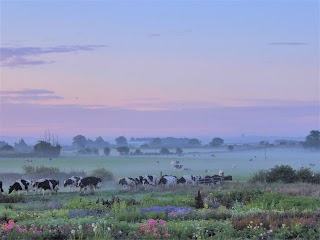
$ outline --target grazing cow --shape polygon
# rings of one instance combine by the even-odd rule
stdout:
[[[229,176],[224,176],[224,180],[227,181],[232,181],[233,180],[231,175],[227,175]]]
[[[217,175],[213,175],[212,178],[213,184],[221,184],[222,179],[224,176]]]
[[[162,177],[161,177],[158,184],[160,185],[163,184],[165,186],[175,186],[177,183],[177,178],[174,176],[166,175]]]
[[[2,186],[2,181],[0,181],[0,192],[4,192]]]
[[[73,176],[68,179],[64,181],[64,187],[70,186],[69,187],[70,193],[72,188],[76,188],[78,183],[82,178],[83,177]]]
[[[85,177],[79,180],[78,185],[76,186],[80,187],[80,193],[83,188],[84,188],[86,192],[87,187],[90,187],[91,190],[95,189],[93,188],[97,189],[101,188],[101,185],[102,179],[97,177],[91,176],[87,177]]]
[[[14,181],[14,184],[9,187],[9,194],[14,191],[26,191],[26,193],[27,195],[30,190],[33,190],[33,185],[32,187],[33,183],[32,180],[28,180],[21,179]]]
[[[135,179],[134,178],[126,177],[124,178],[123,178],[119,180],[119,184],[123,186],[123,189],[132,188],[136,187],[137,183]]]
[[[143,181],[143,185],[147,184],[149,185],[156,186],[158,182],[158,177],[155,175],[148,175],[144,177]]]
[[[33,187],[35,187],[36,195],[38,191],[39,190],[43,190],[43,196],[46,190],[50,190],[50,194],[52,194],[52,192],[57,192],[59,189],[59,182],[58,180],[50,179],[40,179],[33,183]]]
[[[136,183],[136,185],[144,185],[144,183],[145,181],[143,176],[136,176],[134,179],[134,180]]]
[[[196,181],[196,177],[191,175],[184,175],[184,176],[177,180],[177,184],[183,184],[185,185],[190,184],[195,185]]]
[[[180,164],[175,164],[174,167],[175,171],[176,169],[180,169],[184,166]]]

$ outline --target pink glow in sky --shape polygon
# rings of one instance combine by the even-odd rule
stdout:
[[[243,134],[266,135],[304,136],[312,129],[320,129],[319,38],[319,3],[315,1],[298,1],[214,1],[210,2],[188,1],[143,1],[125,2],[113,1],[51,2],[27,1],[19,2],[1,1],[0,98],[0,136],[38,136],[47,130],[64,137],[71,137],[77,134],[89,134],[93,136],[125,135],[129,136],[168,136],[239,135]]]

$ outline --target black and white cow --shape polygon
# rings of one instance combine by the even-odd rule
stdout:
[[[203,178],[199,180],[198,179],[198,183],[205,184],[217,184],[221,183],[221,176],[217,175],[209,176],[208,175]]]
[[[119,185],[122,185],[123,189],[131,188],[135,188],[137,186],[137,182],[135,178],[127,177],[123,178],[119,180]]]
[[[142,176],[137,176],[135,177],[134,178],[134,179],[136,183],[136,185],[144,185],[145,183],[144,177]]]
[[[90,190],[96,189],[100,189],[101,187],[101,185],[102,179],[97,177],[91,176],[88,177],[85,177],[79,180],[77,186],[80,187],[80,191],[81,193],[82,189],[85,189],[85,192],[89,186]]]
[[[144,176],[143,180],[143,184],[146,185],[156,186],[158,182],[158,177],[155,175],[147,175],[145,176]]]
[[[171,186],[175,186],[177,183],[177,177],[175,176],[166,175],[162,177],[161,177],[159,181],[159,185],[161,185],[161,184],[168,187]]]
[[[30,190],[33,190],[33,182],[34,181],[30,180],[18,179],[20,180],[16,180],[9,188],[9,194],[14,191],[26,191],[26,193],[27,195]]]
[[[227,181],[232,181],[233,179],[231,175],[227,175],[229,176],[224,176],[224,180]]]
[[[33,187],[34,187],[37,195],[38,191],[38,190],[43,191],[43,196],[45,192],[47,190],[51,191],[50,192],[51,195],[54,192],[58,193],[57,192],[59,189],[59,182],[58,180],[50,179],[40,179],[33,183]]]
[[[4,192],[2,186],[2,181],[0,181],[0,192]]]
[[[78,184],[78,183],[82,178],[83,177],[73,176],[64,181],[64,187],[70,186],[69,187],[70,193],[72,188],[76,188]]]
[[[179,179],[177,180],[177,184],[182,184],[186,185],[190,184],[195,185],[196,181],[196,177],[191,175],[185,175],[183,176]]]

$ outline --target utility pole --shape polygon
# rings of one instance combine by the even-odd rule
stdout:
[[[265,161],[267,158],[267,146],[268,142],[266,140],[265,145]]]

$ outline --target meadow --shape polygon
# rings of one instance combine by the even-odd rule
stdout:
[[[181,156],[176,155],[160,156],[118,156],[114,150],[110,156],[74,156],[69,152],[56,159],[33,159],[31,166],[56,167],[65,172],[74,171],[84,171],[88,174],[95,169],[104,168],[114,173],[115,181],[103,182],[103,189],[81,194],[77,191],[71,193],[60,184],[59,194],[43,195],[7,194],[8,185],[12,183],[7,179],[3,179],[5,192],[0,197],[0,222],[1,226],[0,235],[3,239],[118,239],[311,239],[320,239],[320,186],[304,183],[285,184],[281,183],[247,183],[252,174],[262,169],[266,170],[277,165],[289,165],[296,169],[309,166],[315,173],[320,171],[318,160],[319,153],[295,149],[267,149],[267,160],[263,149],[244,151],[208,151],[208,149],[190,149]],[[225,182],[220,185],[179,186],[168,188],[161,187],[151,188],[142,187],[131,190],[124,190],[117,184],[117,180],[122,177],[151,174],[172,174],[179,176],[186,174],[195,174],[210,175],[217,174],[220,169],[224,170],[225,175],[233,175],[233,182]],[[26,164],[24,159],[0,159],[1,163],[0,176],[5,173],[23,173],[23,168]],[[171,161],[178,161],[191,171],[176,170],[172,168]],[[315,167],[310,167],[309,163],[314,163]]]

